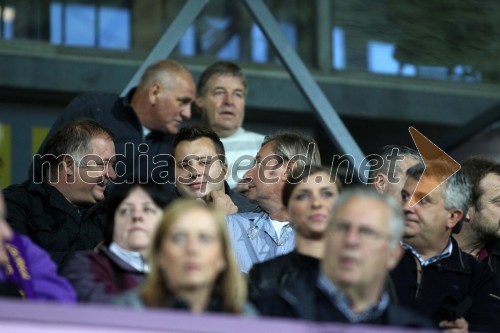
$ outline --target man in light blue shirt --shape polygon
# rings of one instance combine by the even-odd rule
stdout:
[[[237,259],[243,272],[248,273],[252,265],[292,251],[295,245],[295,237],[294,232],[288,221],[288,214],[282,202],[282,190],[288,174],[295,168],[303,168],[306,164],[320,165],[320,156],[314,139],[300,134],[286,132],[266,137],[261,148],[256,156],[254,166],[245,173],[244,178],[249,179],[248,199],[258,204],[262,210],[261,212],[236,214],[227,216],[228,229]]]

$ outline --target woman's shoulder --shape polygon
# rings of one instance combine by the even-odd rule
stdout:
[[[141,309],[145,308],[145,305],[140,294],[140,290],[139,288],[135,288],[135,289],[130,290],[123,293],[118,296],[112,298],[111,301],[112,304],[124,307],[139,309]]]

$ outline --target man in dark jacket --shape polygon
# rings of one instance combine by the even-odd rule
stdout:
[[[43,156],[44,164],[44,176],[42,181],[27,181],[19,185],[12,185],[3,191],[8,209],[7,221],[17,233],[27,235],[39,246],[46,250],[59,267],[65,264],[74,251],[79,250],[91,249],[103,240],[105,228],[103,205],[104,193],[111,180],[115,179],[116,175],[114,170],[115,152],[112,133],[93,120],[85,119],[68,123],[57,131],[48,142]]]
[[[470,179],[472,186],[472,201],[462,229],[455,237],[461,249],[465,252],[475,256],[478,260],[488,263],[491,269],[497,273],[499,287],[500,285],[500,164],[484,159],[475,157],[465,160],[462,164],[462,170]]]
[[[314,275],[304,275],[274,294],[261,296],[254,302],[262,315],[291,317],[324,322],[360,323],[412,327],[431,327],[430,321],[411,311],[396,306],[390,303],[389,296],[384,290],[384,285],[389,270],[395,267],[402,254],[402,250],[399,244],[404,228],[403,215],[399,203],[391,197],[380,195],[371,189],[345,190],[334,205],[332,221],[326,233],[326,253],[321,265],[318,277],[310,278]]]
[[[448,178],[449,174],[446,170],[446,165],[441,161],[434,161],[412,166],[407,172],[408,177],[402,191],[403,208],[405,215],[405,233],[403,245],[406,251],[403,258],[391,274],[399,303],[432,317],[436,325],[443,329],[454,329],[458,332],[473,331],[499,331],[500,300],[495,276],[488,266],[460,250],[456,241],[451,237],[452,233],[459,231],[470,202],[470,184],[466,176],[459,171]]]
[[[181,129],[174,139],[174,155],[176,163],[175,172],[176,176],[175,180],[176,194],[181,197],[196,199],[202,199],[208,203],[215,206],[227,215],[237,213],[251,212],[257,209],[256,205],[252,204],[242,195],[230,189],[226,181],[229,175],[224,146],[216,133],[210,129],[197,126],[189,126]]]
[[[88,93],[78,96],[68,105],[63,113],[55,122],[40,149],[40,153],[44,151],[48,141],[61,126],[76,119],[85,118],[93,119],[108,129],[113,133],[117,156],[117,182],[129,180],[133,177],[144,179],[152,178],[156,183],[172,186],[174,179],[174,164],[172,156],[172,145],[173,135],[177,133],[183,122],[191,117],[191,104],[195,97],[195,85],[191,74],[184,66],[177,62],[169,60],[163,60],[153,64],[147,68],[142,77],[138,86],[129,91],[125,97],[119,97],[115,95],[99,93]],[[39,160],[34,160],[34,166],[30,178],[37,180],[41,177]]]

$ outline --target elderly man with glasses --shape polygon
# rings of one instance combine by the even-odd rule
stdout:
[[[254,301],[261,315],[306,319],[313,321],[386,325],[405,327],[431,327],[430,321],[412,311],[392,304],[384,285],[389,271],[396,266],[403,252],[399,243],[403,234],[404,226],[403,214],[400,205],[394,198],[382,195],[371,189],[349,189],[342,193],[334,205],[332,220],[326,232],[326,252],[320,267],[320,273],[312,279],[307,275],[284,286],[281,290],[262,296]]]

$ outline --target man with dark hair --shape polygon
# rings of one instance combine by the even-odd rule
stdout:
[[[173,183],[174,177],[174,163],[172,159],[172,143],[173,135],[177,133],[183,122],[191,117],[191,105],[195,96],[195,90],[194,81],[191,74],[184,66],[177,62],[169,60],[163,60],[153,64],[146,69],[137,87],[131,89],[125,97],[100,93],[89,93],[78,96],[67,106],[63,114],[56,120],[39,151],[43,152],[48,141],[61,126],[73,120],[81,118],[91,118],[113,131],[117,155],[117,182],[129,180],[133,177],[144,179],[152,178],[156,182],[162,184]],[[39,161],[35,159],[30,177],[40,181],[41,173]]]
[[[213,64],[205,69],[201,75],[197,87],[196,106],[200,109],[203,125],[213,130],[221,138],[226,150],[226,157],[228,161],[229,175],[227,181],[230,187],[234,188],[246,170],[237,170],[239,162],[248,161],[248,157],[244,160],[243,156],[254,156],[259,149],[264,137],[263,135],[245,130],[241,127],[244,119],[246,97],[248,93],[247,81],[243,72],[239,66],[231,62],[221,61]]]
[[[19,185],[12,185],[3,191],[8,209],[7,221],[17,233],[27,235],[38,245],[47,251],[59,267],[63,266],[74,251],[92,249],[103,240],[105,229],[104,209],[102,203],[106,188],[116,176],[114,169],[115,153],[112,133],[93,120],[81,119],[69,123],[61,127],[48,141],[42,156],[44,176],[41,182],[29,180]]]
[[[482,158],[474,157],[465,160],[462,164],[461,170],[470,178],[472,185],[472,201],[465,222],[461,231],[455,237],[462,250],[489,264],[490,268],[497,273],[499,285],[500,285],[500,164]]]
[[[461,251],[451,234],[459,232],[470,203],[470,184],[467,177],[460,170],[449,177],[444,161],[435,160],[424,164],[418,164],[408,169],[406,182],[401,193],[405,218],[405,232],[402,244],[405,250],[403,258],[391,274],[399,302],[403,305],[414,309],[432,318],[435,324],[443,329],[454,329],[458,332],[473,331],[499,331],[500,300],[495,275],[486,264],[478,262],[475,258]]]
[[[369,178],[376,190],[380,193],[385,193],[394,197],[399,200],[401,191],[406,180],[406,172],[408,168],[422,161],[420,154],[415,150],[405,146],[397,145],[387,145],[382,147],[371,165]]]
[[[189,126],[181,129],[174,139],[174,155],[176,163],[175,169],[176,173],[175,183],[177,195],[182,197],[198,199],[202,199],[208,203],[215,205],[226,214],[232,214],[238,212],[247,212],[255,210],[256,206],[249,203],[247,199],[238,193],[231,190],[225,181],[228,176],[228,168],[225,159],[225,153],[224,146],[215,132],[207,128],[196,126]]]

